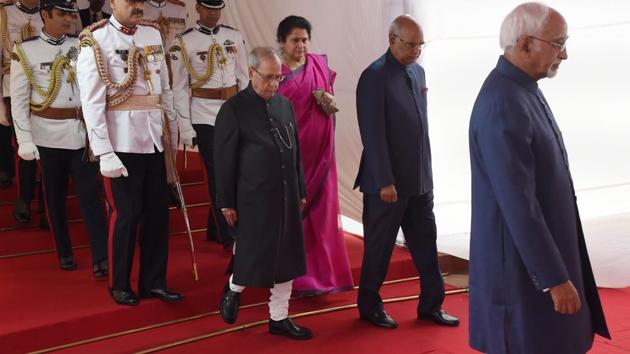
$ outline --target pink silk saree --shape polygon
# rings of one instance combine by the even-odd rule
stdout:
[[[303,212],[303,218],[307,271],[305,275],[294,280],[293,289],[300,295],[314,295],[352,289],[353,282],[340,220],[337,177],[334,148],[334,117],[326,115],[313,97],[312,92],[321,88],[332,94],[336,73],[328,67],[326,57],[307,53],[306,64],[292,71],[284,64],[282,70],[286,78],[280,85],[278,92],[290,100],[294,110],[299,136],[302,162],[307,188],[307,203]]]

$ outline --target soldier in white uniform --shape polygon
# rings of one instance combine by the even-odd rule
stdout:
[[[157,1],[153,0],[147,0],[145,3],[144,14],[144,18],[150,20],[155,21],[159,27],[166,47],[173,41],[176,35],[182,32],[186,29],[186,20],[188,16],[185,4],[183,1],[177,0],[161,0]]]
[[[228,249],[233,242],[232,231],[228,226],[221,212],[216,207],[216,198],[213,155],[213,135],[215,120],[221,106],[227,99],[248,86],[247,55],[243,39],[239,31],[227,26],[218,24],[224,4],[223,0],[198,0],[196,8],[200,18],[195,25],[177,37],[171,45],[170,53],[175,103],[180,131],[180,139],[185,145],[194,146],[193,137],[198,145],[207,171],[209,192],[212,202],[208,217],[207,238],[221,243]]]
[[[12,138],[10,92],[9,82],[10,78],[10,59],[13,43],[38,35],[43,25],[42,19],[39,13],[39,0],[17,0],[13,2],[9,1],[0,5],[0,52],[2,67],[0,71],[0,92],[3,98],[0,102],[0,187],[10,185],[15,173],[14,164],[14,152],[11,142]],[[18,181],[19,197],[15,204],[14,217],[19,222],[27,224],[30,220],[30,204],[34,196],[36,169],[36,164],[32,161],[19,160],[18,169]],[[80,27],[75,19],[72,24],[70,32],[76,34]]]
[[[43,25],[39,12],[39,0],[22,0],[14,2],[6,2],[0,6],[0,51],[2,67],[0,71],[0,88],[3,98],[0,102],[0,184],[8,186],[15,175],[14,157],[15,152],[12,145],[13,127],[11,126],[10,79],[11,55],[13,43],[38,35]],[[36,172],[36,163],[32,161],[27,161],[20,159],[18,163],[17,183],[18,187],[18,196],[13,214],[15,219],[21,223],[29,223],[31,216],[30,204],[34,196]]]
[[[142,21],[144,1],[124,0],[111,0],[113,15],[88,27],[80,35],[80,52],[77,65],[77,72],[88,136],[93,153],[100,158],[100,169],[111,209],[109,237],[110,276],[109,281],[110,293],[117,304],[138,305],[138,298],[131,289],[130,276],[137,235],[141,249],[138,288],[140,297],[157,297],[164,301],[179,301],[182,296],[166,287],[166,275],[168,252],[168,190],[164,155],[173,154],[177,145],[177,136],[168,132],[177,132],[177,121],[172,105],[173,100],[160,32],[151,22]]]
[[[97,164],[86,160],[84,152],[86,137],[84,124],[81,120],[80,102],[75,70],[78,48],[77,36],[68,35],[76,8],[74,0],[42,0],[40,10],[44,23],[40,36],[29,38],[13,46],[10,81],[11,105],[19,156],[26,161],[40,159],[47,211],[61,269],[68,271],[77,269],[69,237],[66,204],[68,177],[72,176],[74,186],[89,235],[92,248],[92,270],[95,278],[107,277],[107,226],[105,222],[104,211],[98,197]]]

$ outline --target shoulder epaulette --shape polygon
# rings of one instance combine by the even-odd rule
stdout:
[[[32,36],[27,38],[26,38],[22,40],[21,40],[20,44],[21,43],[32,41],[39,38],[39,36]]]
[[[186,4],[182,1],[178,0],[167,0],[167,2],[180,6],[184,6],[184,8]]]
[[[237,31],[237,29],[233,27],[227,25],[221,24],[218,26],[225,28]]]
[[[12,1],[8,1],[0,3],[0,7],[4,7],[12,5],[14,5],[14,2]]]
[[[101,28],[106,25],[109,21],[109,19],[103,19],[101,20],[96,22],[84,28],[79,36],[80,37],[83,32],[93,32],[97,29]]]
[[[146,19],[143,19],[137,24],[145,26],[150,26],[158,30],[159,31],[161,31],[159,24],[155,21]]]
[[[186,30],[182,32],[177,34],[176,37],[181,37],[188,33],[190,33],[195,28],[187,28]]]

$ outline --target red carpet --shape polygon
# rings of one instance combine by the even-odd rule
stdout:
[[[171,230],[168,286],[185,293],[186,299],[180,303],[165,304],[157,300],[143,300],[138,307],[123,307],[114,304],[107,293],[106,282],[96,282],[91,276],[89,248],[81,248],[74,251],[80,268],[74,272],[61,272],[58,268],[55,254],[48,252],[53,244],[49,233],[35,227],[37,218],[30,226],[15,228],[11,213],[15,192],[14,188],[0,191],[0,240],[0,274],[2,313],[0,324],[0,353],[19,353],[41,349],[215,311],[225,278],[223,273],[230,257],[220,246],[205,241],[205,230],[194,232],[200,276],[200,282],[193,282],[187,239],[181,232],[185,230],[180,210],[171,210]],[[311,327],[315,332],[315,339],[308,342],[294,342],[266,334],[267,327],[263,326],[207,339],[168,350],[183,353],[197,352],[228,353],[249,351],[259,353],[430,353],[467,353],[467,298],[464,294],[447,297],[444,307],[463,320],[462,326],[456,329],[435,327],[415,320],[416,300],[385,305],[401,326],[396,331],[380,330],[357,320],[356,308],[348,310],[297,319],[298,323]],[[216,314],[172,325],[71,348],[64,351],[80,353],[121,353],[134,352],[228,328]],[[614,339],[612,343],[598,338],[593,353],[630,353],[630,289],[620,290],[600,290]],[[189,169],[181,175],[193,229],[204,229],[207,214],[208,198],[197,154],[189,154]],[[355,303],[356,291],[294,300],[291,306],[292,314]],[[405,249],[395,248],[387,279],[398,279],[417,275]],[[362,240],[347,234],[346,238],[353,274],[357,280],[362,254]],[[417,280],[385,286],[382,294],[384,298],[412,295],[418,292]],[[237,325],[268,319],[266,305],[242,310]],[[79,220],[71,225],[73,246],[86,246],[85,226]],[[268,300],[268,290],[248,289],[243,296],[244,305]],[[76,199],[70,198],[68,205],[70,215],[78,219],[80,215],[76,206]],[[30,252],[44,253],[25,256],[16,255]],[[183,160],[180,156],[178,163],[181,167]]]
[[[267,334],[267,327],[264,325],[217,336],[165,349],[159,352],[172,353],[303,353],[307,354],[340,353],[475,353],[468,346],[468,300],[465,294],[447,296],[443,307],[463,321],[458,328],[445,328],[417,320],[415,316],[416,300],[386,304],[386,309],[399,323],[399,328],[393,331],[376,328],[358,319],[355,308],[296,319],[297,323],[311,328],[315,335],[313,340],[306,342],[298,342]],[[125,353],[151,349],[218,331],[231,327],[222,322],[217,314],[173,325],[64,350],[60,353],[110,353],[114,347],[117,352]],[[630,300],[630,289],[622,290],[601,289],[601,293],[615,340],[611,342],[598,337],[591,353],[600,354],[628,353],[630,349],[628,334],[630,313],[623,310]],[[298,300],[291,301],[291,315],[355,303],[356,290],[342,293]],[[411,281],[384,286],[382,293],[384,299],[418,294],[418,281]],[[237,325],[242,325],[268,319],[267,307],[263,306],[241,310]]]

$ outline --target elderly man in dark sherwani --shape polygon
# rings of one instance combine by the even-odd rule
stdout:
[[[500,40],[504,53],[482,87],[473,109],[469,132],[472,173],[472,214],[470,264],[470,346],[485,353],[534,354],[568,354],[585,353],[592,347],[594,333],[609,337],[608,331],[587,252],[563,139],[550,108],[536,81],[555,76],[562,61],[566,59],[567,23],[557,11],[538,3],[526,3],[515,8],[503,22]]]
[[[215,127],[214,156],[217,187],[217,203],[230,226],[235,227],[236,240],[232,275],[225,286],[220,306],[221,315],[226,323],[235,323],[238,312],[240,294],[246,286],[271,288],[269,333],[296,339],[308,339],[312,337],[311,330],[295,325],[288,316],[288,303],[291,293],[293,279],[305,274],[306,269],[301,210],[306,200],[306,188],[300,160],[298,136],[292,107],[289,100],[276,93],[279,83],[283,78],[281,70],[281,58],[274,48],[256,48],[248,55],[250,85],[224,103],[218,114]]]

